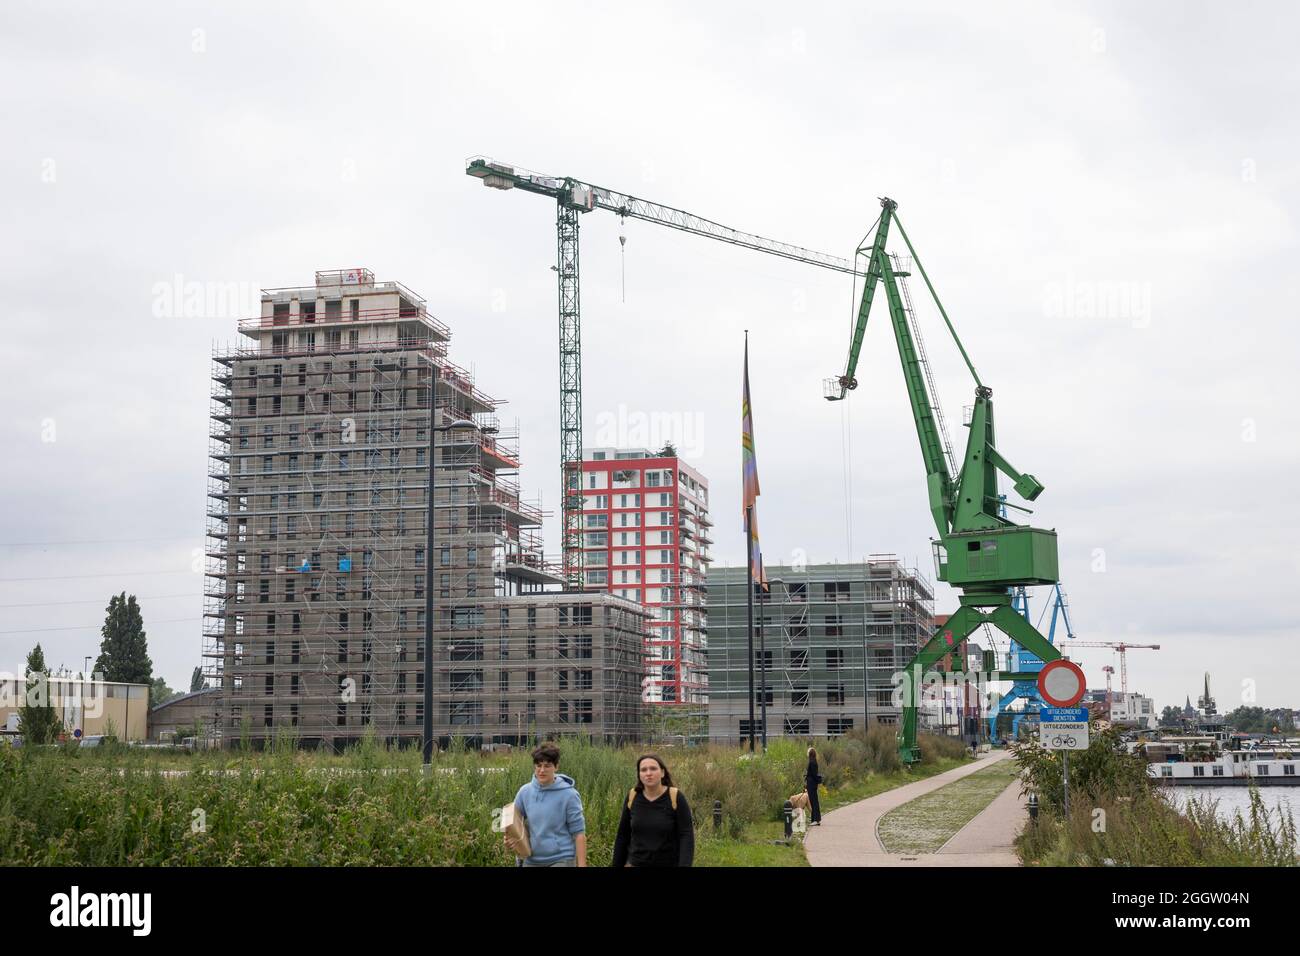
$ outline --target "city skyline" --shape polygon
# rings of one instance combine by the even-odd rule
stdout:
[[[1294,567],[1291,524],[1267,493],[1295,471],[1300,420],[1289,270],[1296,235],[1295,134],[1254,91],[1300,89],[1284,26],[1267,33],[1225,11],[1200,10],[1200,29],[1171,26],[1158,8],[1021,9],[1002,23],[950,4],[943,29],[906,10],[734,18],[679,6],[674,26],[609,10],[606,28],[644,31],[631,48],[578,47],[560,64],[550,54],[565,25],[445,10],[376,11],[388,49],[362,44],[338,22],[267,10],[128,10],[110,23],[19,6],[4,11],[4,106],[22,135],[2,158],[8,316],[0,439],[9,453],[0,541],[0,663],[16,671],[39,640],[51,665],[76,669],[98,650],[102,607],[119,591],[139,595],[156,672],[182,690],[201,653],[203,517],[209,356],[235,339],[234,321],[257,314],[258,290],[328,267],[363,267],[416,288],[456,337],[457,355],[519,419],[526,487],[540,489],[544,509],[560,510],[554,210],[546,200],[485,190],[463,170],[474,152],[629,191],[761,234],[847,257],[889,194],[979,372],[998,396],[1000,447],[1046,485],[1032,521],[1059,531],[1062,579],[1080,639],[1162,644],[1129,660],[1130,685],[1163,705],[1181,703],[1210,671],[1220,705],[1297,706],[1284,679],[1300,662],[1281,601]],[[850,278],[596,212],[582,218],[585,445],[657,447],[667,440],[710,481],[715,567],[743,565],[739,431],[742,334],[748,328],[765,557],[771,564],[853,562],[891,552],[932,575],[924,478],[897,360],[880,304],[871,317],[854,397],[838,409],[822,400],[821,380],[842,370],[852,301]],[[936,314],[920,310],[941,399],[956,433],[969,379]],[[592,77],[569,130],[542,116],[532,92],[559,96]],[[1079,651],[1092,686],[1103,686],[1107,651]],[[935,611],[951,611],[956,594],[938,584]],[[548,551],[559,552],[558,518],[543,527]],[[296,78],[292,85],[264,69],[273,60]],[[373,134],[345,132],[359,114]]]

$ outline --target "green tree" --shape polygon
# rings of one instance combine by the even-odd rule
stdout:
[[[1162,711],[1159,722],[1160,726],[1169,727],[1175,727],[1179,726],[1182,715],[1182,709],[1175,706],[1165,706]]]
[[[1103,800],[1144,795],[1150,787],[1146,761],[1140,756],[1128,752],[1118,728],[1112,727],[1099,731],[1092,725],[1088,750],[1072,753],[1070,761],[1070,788],[1072,802],[1082,799]],[[1011,749],[1021,771],[1022,793],[1038,792],[1043,809],[1060,813],[1064,805],[1063,751],[1047,750],[1033,740],[1023,743],[1011,743]]]
[[[27,744],[46,744],[55,741],[63,726],[55,710],[51,697],[48,672],[41,647],[38,643],[28,655],[25,672],[26,679],[25,692],[19,711],[19,732]]]
[[[153,679],[150,689],[150,707],[155,707],[179,695],[177,691],[168,686],[164,678],[160,676]]]
[[[190,687],[190,692],[196,692],[204,689],[205,685],[205,680],[203,675],[201,666],[196,666],[193,670]]]
[[[658,453],[658,457],[677,457],[677,450],[672,442],[666,442],[662,449]]]
[[[153,684],[152,663],[147,652],[147,643],[141,612],[134,595],[128,596],[124,592],[111,598],[102,632],[101,652],[94,668],[106,681]]]

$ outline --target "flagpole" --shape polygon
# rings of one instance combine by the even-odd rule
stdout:
[[[761,744],[764,754],[767,749],[767,675],[764,628],[765,608],[765,590],[761,581],[758,587],[758,613],[759,665],[760,724]],[[751,581],[751,590],[753,585]]]
[[[755,723],[754,702],[754,647],[753,592],[754,588],[753,575],[752,512],[754,507],[750,505],[745,508],[745,523],[747,562],[746,592],[747,596],[747,640],[749,720],[749,730],[748,739],[750,753],[755,751],[755,740],[754,727]]]

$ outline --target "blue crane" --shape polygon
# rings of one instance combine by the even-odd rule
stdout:
[[[999,714],[1017,700],[1025,700],[1025,707],[1014,715],[1010,735],[1013,740],[1017,737],[1020,723],[1027,717],[1033,717],[1044,704],[1035,680],[1016,680],[1012,687],[991,709],[988,717],[990,739],[998,743],[997,722]],[[1055,646],[1055,631],[1058,620],[1063,624],[1066,638],[1075,638],[1069,618],[1067,597],[1058,581],[1053,587],[1050,623],[1046,633],[1047,640]],[[1020,673],[1038,673],[1045,664],[1041,659],[1012,640],[1009,645],[1006,670]],[[1028,594],[1023,586],[1012,590],[1012,608],[1029,621],[1030,617]],[[1048,611],[1045,606],[1038,625],[1041,633],[1041,617]]]

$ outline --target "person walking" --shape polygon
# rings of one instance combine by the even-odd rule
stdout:
[[[823,779],[819,772],[815,747],[809,747],[807,752],[808,760],[805,777],[805,786],[809,797],[810,825],[820,825],[821,815],[818,793],[818,786]]]
[[[637,760],[637,782],[624,804],[614,846],[612,866],[616,868],[630,867],[689,867],[693,864],[694,844],[693,820],[688,802],[673,784],[668,769],[660,757],[654,754],[645,754]]]
[[[519,865],[527,867],[587,867],[585,821],[581,798],[571,777],[558,773],[560,751],[556,745],[548,742],[537,747],[532,753],[535,772],[533,778],[518,790],[514,804],[527,823],[532,855],[521,860]],[[508,848],[517,854],[519,849],[506,833],[505,841]]]

